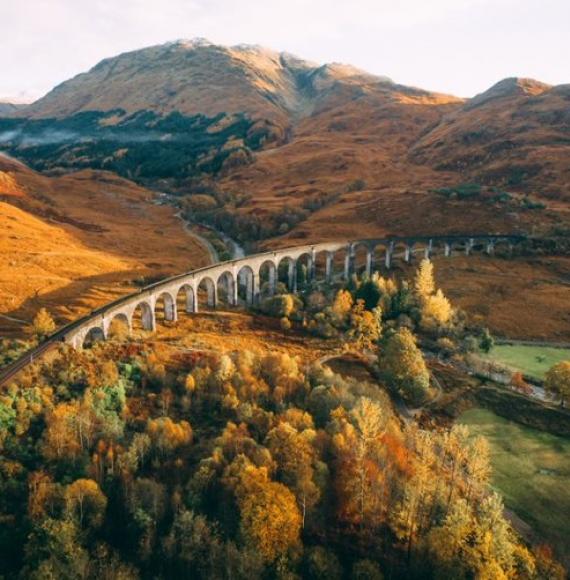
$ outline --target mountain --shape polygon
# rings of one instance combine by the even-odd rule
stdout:
[[[130,113],[142,110],[151,110],[158,113],[177,111],[185,115],[205,114],[212,117],[219,113],[240,113],[283,121],[290,116],[305,115],[311,112],[316,103],[339,82],[346,84],[390,83],[389,79],[370,75],[353,67],[335,64],[320,66],[285,53],[278,53],[258,46],[242,45],[231,47],[218,46],[201,39],[187,41],[178,41],[122,54],[102,61],[89,71],[63,83],[29,107],[25,115],[32,118],[67,117],[83,111],[105,111],[120,109]]]
[[[465,180],[536,193],[546,199],[570,202],[570,94],[570,84],[553,87],[533,80],[512,78],[501,81],[485,92],[469,100],[461,107],[445,116],[440,123],[415,143],[411,149],[411,158],[418,163],[427,164],[438,170],[449,170],[459,172]]]
[[[0,149],[31,166],[31,170],[11,160],[0,176],[4,217],[0,216],[1,248],[10,248],[0,268],[1,311],[26,320],[40,304],[57,305],[61,320],[75,316],[66,306],[85,309],[131,287],[133,277],[185,270],[205,259],[204,250],[187,239],[169,209],[153,206],[151,189],[175,194],[185,217],[216,226],[241,242],[248,251],[316,241],[408,234],[446,234],[472,232],[562,233],[570,231],[570,160],[569,85],[551,86],[528,79],[506,79],[469,100],[401,85],[343,64],[314,64],[297,57],[254,46],[221,47],[199,40],[170,43],[119,55],[66,82],[35,103],[0,119]],[[460,303],[479,313],[492,329],[510,336],[555,336],[566,340],[568,260],[562,257],[508,262],[509,280],[505,281],[505,263],[485,258],[442,266],[442,287]],[[516,331],[520,320],[519,295],[531,296],[524,328]],[[496,308],[488,308],[488,296],[507,286]],[[20,269],[12,257],[22,246],[26,259]],[[94,285],[97,289],[78,305],[77,296]],[[40,239],[50,237],[49,252]],[[11,231],[28,223],[26,231]]]
[[[348,236],[357,227],[371,235],[425,232],[437,233],[472,230],[527,231],[567,225],[570,190],[569,85],[553,87],[530,79],[506,79],[469,100],[399,85],[385,77],[375,76],[348,65],[312,63],[292,55],[250,45],[224,47],[199,39],[149,47],[106,59],[87,72],[65,82],[26,109],[0,121],[0,146],[37,170],[53,172],[92,169],[111,171],[146,186],[181,195],[188,215],[216,225],[247,243],[285,244],[294,241]]]

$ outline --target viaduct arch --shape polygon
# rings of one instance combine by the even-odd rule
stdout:
[[[195,314],[205,307],[217,308],[221,289],[227,305],[233,306],[240,304],[255,305],[260,299],[262,285],[268,296],[274,294],[278,280],[284,283],[293,294],[299,290],[299,277],[304,282],[319,280],[330,282],[334,276],[335,255],[344,256],[341,275],[345,280],[360,269],[369,274],[375,269],[391,267],[397,259],[408,263],[415,259],[437,255],[448,257],[459,252],[468,255],[477,250],[492,254],[500,244],[510,251],[514,245],[525,239],[521,235],[452,235],[447,236],[417,236],[322,243],[275,250],[215,264],[157,282],[95,310],[90,314],[63,327],[38,346],[30,350],[0,373],[0,385],[5,383],[26,366],[62,342],[80,349],[86,342],[107,339],[113,322],[120,319],[130,332],[136,320],[145,330],[154,331],[156,327],[157,307],[162,309],[162,320],[175,322],[178,317],[178,308],[182,301],[184,311]],[[316,263],[324,257],[325,268],[318,277]],[[357,251],[365,256],[364,264],[356,264]]]

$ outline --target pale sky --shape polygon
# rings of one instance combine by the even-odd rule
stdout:
[[[94,66],[100,60],[126,51],[174,40],[204,37],[218,44],[258,44],[319,62],[341,62],[351,64],[376,74],[388,76],[400,83],[469,98],[507,76],[525,76],[553,84],[570,83],[570,0],[70,0],[0,0],[0,98],[27,100],[37,98],[59,83]]]

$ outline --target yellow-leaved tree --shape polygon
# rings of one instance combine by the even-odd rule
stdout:
[[[248,463],[238,475],[238,482],[235,490],[240,511],[240,528],[242,536],[246,543],[261,554],[266,562],[270,563],[285,555],[289,549],[298,544],[299,540],[302,520],[295,496],[285,485],[269,480],[267,467],[258,467]]]
[[[379,366],[381,371],[392,384],[398,389],[402,396],[416,404],[421,403],[428,395],[430,376],[421,351],[417,346],[415,337],[408,328],[402,327],[389,338],[379,355]]]
[[[426,328],[433,328],[447,325],[451,320],[453,313],[453,309],[449,300],[444,295],[442,291],[438,289],[436,293],[426,297],[423,302],[421,311],[422,315],[422,325]]]
[[[430,330],[447,326],[452,319],[454,312],[450,302],[440,289],[436,289],[433,263],[427,258],[422,260],[416,274],[414,282],[414,290],[420,307],[421,315],[421,324],[423,328]]]
[[[103,521],[107,504],[107,499],[95,481],[91,479],[78,479],[66,487],[65,494],[66,509],[68,514],[72,519],[76,520],[81,528],[85,522],[92,527],[97,527],[101,525]]]
[[[353,305],[353,299],[351,293],[347,290],[340,289],[337,293],[331,308],[331,313],[336,323],[340,325],[346,323]]]
[[[56,328],[56,325],[51,315],[45,308],[41,308],[36,314],[31,325],[31,331],[34,336],[40,340],[54,332]]]
[[[559,398],[562,406],[570,399],[570,361],[561,361],[549,369],[546,374],[544,386],[548,393],[555,397]]]
[[[370,349],[379,339],[381,335],[381,324],[382,310],[378,307],[371,311],[365,309],[365,304],[364,300],[358,300],[350,313],[350,327],[347,334],[348,339],[353,343],[357,350]]]
[[[430,296],[435,293],[435,283],[433,271],[433,263],[427,258],[422,260],[415,276],[414,285],[415,292],[421,302],[425,301]]]

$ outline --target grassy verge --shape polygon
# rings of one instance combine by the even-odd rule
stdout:
[[[460,416],[458,421],[469,426],[473,434],[486,436],[491,446],[491,461],[493,469],[492,484],[504,497],[506,506],[514,511],[524,520],[543,538],[554,546],[560,556],[567,553],[570,548],[570,461],[570,439],[526,427],[498,416],[490,411],[479,408],[474,408],[467,411]]]
[[[515,345],[496,345],[492,350],[485,358],[490,359],[524,374],[539,379],[543,379],[546,371],[555,364],[563,360],[570,360],[570,349],[566,349],[541,346]]]

